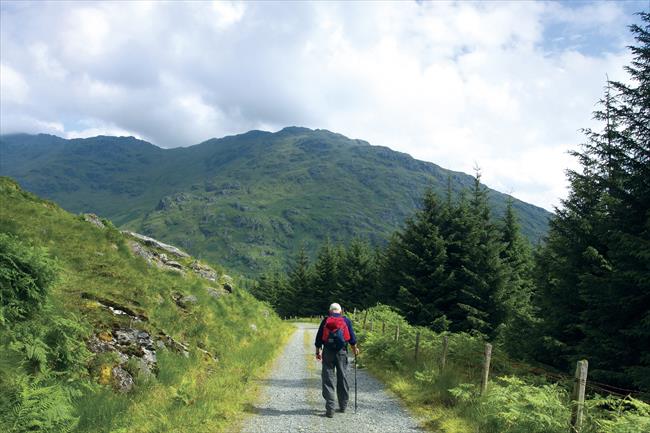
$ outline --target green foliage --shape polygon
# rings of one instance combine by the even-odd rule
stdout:
[[[78,420],[75,416],[74,409],[70,395],[65,388],[57,384],[49,384],[22,374],[9,378],[3,377],[3,395],[0,399],[1,408],[0,415],[0,426],[5,433],[21,433],[29,431],[58,433],[69,432],[76,427]]]
[[[477,415],[486,431],[491,431],[503,433],[565,433],[568,428],[570,414],[567,391],[555,385],[548,385],[538,386],[526,384],[522,379],[510,376],[503,376],[491,385],[486,395],[478,400]]]
[[[442,433],[564,433],[569,431],[570,407],[569,392],[564,383],[550,383],[544,377],[529,375],[530,367],[514,362],[506,355],[502,346],[494,345],[491,374],[487,392],[479,396],[480,378],[484,340],[480,337],[462,333],[438,334],[427,328],[410,326],[391,307],[381,306],[358,313],[355,323],[359,329],[362,362],[404,400],[419,416],[430,430]],[[650,420],[650,405],[631,398],[595,397],[586,401],[582,433],[639,433],[648,431]],[[442,349],[442,336],[447,336],[449,342],[447,360],[444,370],[439,365]],[[375,324],[374,331],[359,328],[359,317]],[[420,334],[420,349],[417,363],[414,358],[415,332]],[[393,328],[400,323],[400,341],[394,341]],[[382,328],[389,331],[382,334]],[[388,324],[383,327],[377,323]]]
[[[433,164],[415,160],[407,155],[327,131],[302,128],[286,128],[276,133],[254,131],[235,136],[209,140],[196,146],[165,150],[134,138],[102,137],[67,140],[45,135],[17,135],[0,137],[0,174],[13,177],[29,190],[54,200],[73,213],[91,211],[111,219],[119,226],[141,232],[183,248],[200,258],[225,265],[228,269],[258,276],[273,267],[285,267],[303,243],[311,258],[328,236],[336,243],[348,243],[355,237],[369,239],[373,245],[382,244],[413,210],[426,187],[431,186],[441,194],[451,176],[454,192],[472,185],[470,176],[448,171]],[[517,200],[515,206],[523,219],[523,231],[530,240],[537,240],[546,233],[549,212]],[[491,190],[490,202],[495,214],[504,214],[506,195]]]
[[[645,433],[650,431],[650,405],[634,398],[627,397],[623,399],[611,397],[597,397],[587,401],[587,411],[591,420],[590,427],[586,428],[584,433]]]
[[[45,300],[49,286],[54,282],[56,275],[56,267],[54,263],[47,255],[46,249],[29,246],[19,241],[16,237],[0,232],[0,325],[30,318],[40,310]]]

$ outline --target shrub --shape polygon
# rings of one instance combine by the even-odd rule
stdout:
[[[597,397],[586,402],[588,421],[588,428],[585,433],[646,433],[650,431],[650,405],[639,400],[630,397],[622,398],[597,396]]]
[[[478,398],[476,386],[464,384],[449,391],[454,395],[464,404],[466,413],[476,420],[481,427],[481,431],[507,433],[565,433],[568,429],[568,423],[570,412],[567,404],[568,398],[566,391],[555,385],[532,386],[517,377],[507,376],[499,378],[489,389],[486,395]]]
[[[53,261],[47,257],[45,249],[30,246],[20,241],[15,237],[0,232],[0,324],[11,323],[31,317],[40,310],[46,298],[48,288],[54,282],[56,274],[56,267]]]

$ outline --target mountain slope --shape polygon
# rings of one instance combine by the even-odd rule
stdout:
[[[257,131],[208,141],[191,147],[164,150],[133,138],[99,137],[88,139],[65,140],[50,136],[4,135],[0,142],[0,173],[15,178],[28,189],[58,202],[74,212],[92,211],[112,219],[118,224],[181,246],[194,254],[243,270],[257,272],[271,265],[286,264],[287,254],[292,254],[303,244],[311,251],[326,237],[342,241],[358,235],[382,243],[413,211],[427,185],[444,194],[449,178],[454,193],[470,185],[471,176],[446,170],[434,164],[416,160],[408,155],[323,130],[289,127],[275,133]],[[545,234],[549,212],[516,199],[514,205],[521,218],[523,232],[533,241]],[[489,198],[497,216],[503,212],[507,196],[492,190]]]
[[[277,338],[287,330],[273,311],[244,291],[236,288],[228,277],[176,249],[136,235],[121,233],[107,221],[88,215],[82,217],[70,214],[52,203],[24,191],[13,181],[0,177],[0,358],[0,431],[151,432],[164,431],[216,432],[225,430],[237,419],[254,397],[252,379],[282,344]],[[17,308],[31,301],[24,291],[11,291],[11,280],[21,284],[26,279],[15,279],[16,272],[32,271],[17,259],[31,255],[21,253],[35,248],[44,256],[57,277],[48,289],[44,302],[34,314],[11,320]]]

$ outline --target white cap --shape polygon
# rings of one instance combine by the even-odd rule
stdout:
[[[332,303],[329,308],[329,311],[341,311],[342,309],[340,305],[341,304],[336,303]]]

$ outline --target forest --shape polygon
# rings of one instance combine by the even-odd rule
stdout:
[[[521,234],[516,213],[510,203],[503,218],[495,219],[491,213],[478,169],[472,187],[456,195],[450,190],[442,196],[429,189],[422,197],[420,207],[382,248],[373,248],[365,239],[356,239],[346,244],[323,243],[316,257],[311,259],[303,248],[288,269],[279,269],[265,273],[250,289],[260,299],[270,302],[282,316],[323,315],[327,305],[335,299],[349,311],[371,307],[379,303],[394,307],[410,324],[425,326],[435,331],[470,332],[501,344],[511,356],[568,371],[577,359],[587,358],[592,366],[589,376],[614,386],[650,391],[650,52],[649,13],[640,13],[644,26],[630,26],[637,43],[630,47],[633,60],[626,68],[627,81],[606,81],[603,96],[593,114],[600,128],[583,130],[585,140],[573,154],[580,168],[566,171],[571,191],[554,213],[547,237],[537,245],[531,245]]]

